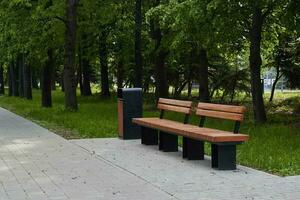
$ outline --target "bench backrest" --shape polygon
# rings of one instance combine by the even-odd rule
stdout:
[[[236,121],[236,125],[235,126],[234,131],[236,134],[239,130],[240,123],[244,120],[244,114],[246,110],[246,107],[242,106],[224,105],[220,104],[204,103],[199,103],[197,106],[196,111],[196,115],[201,116],[202,120],[201,118],[200,126],[203,126],[205,117],[209,117],[223,119],[231,120]]]
[[[182,113],[186,116],[184,121],[186,124],[188,120],[188,116],[191,114],[192,110],[192,101],[186,101],[170,99],[163,98],[159,98],[157,106],[157,108],[162,111],[161,112],[160,118],[163,118],[164,112],[165,111],[170,111]]]

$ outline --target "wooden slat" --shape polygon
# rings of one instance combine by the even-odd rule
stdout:
[[[225,112],[234,113],[238,113],[242,114],[246,111],[246,107],[242,106],[238,106],[226,105],[219,104],[203,103],[199,103],[197,107],[198,108],[206,110],[222,111]]]
[[[176,106],[164,104],[160,104],[160,102],[157,106],[158,109],[163,110],[178,112],[188,114],[192,113],[191,112],[191,108],[183,107]]]
[[[150,128],[156,129],[170,133],[176,134],[179,135],[198,140],[213,142],[217,143],[218,142],[243,142],[248,140],[249,136],[248,135],[240,134],[234,134],[230,132],[218,130],[207,128],[203,128],[188,124],[184,124],[177,122],[169,120],[156,118],[135,118],[137,119],[133,119],[133,123]]]
[[[224,112],[208,110],[201,109],[197,109],[196,111],[196,115],[210,117],[224,119],[232,120],[237,121],[243,121],[243,114],[233,113]]]
[[[119,100],[118,101],[118,129],[119,137],[123,138],[124,132],[123,130],[124,126],[123,121],[123,101]]]
[[[194,139],[198,140],[202,140],[216,143],[231,142],[244,142],[249,140],[249,136],[248,135],[240,134],[225,133],[219,132],[214,132],[213,128],[212,131],[208,130],[209,131],[204,130],[200,130],[193,132],[189,132],[188,137]]]
[[[158,103],[171,105],[175,106],[186,107],[190,108],[192,106],[192,102],[190,101],[175,100],[173,99],[159,98],[159,99]]]

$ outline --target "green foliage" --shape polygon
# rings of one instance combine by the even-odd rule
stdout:
[[[51,0],[34,1],[22,0],[15,1],[3,0],[0,4],[0,18],[2,23],[0,27],[1,31],[0,38],[0,46],[3,50],[0,54],[1,61],[8,63],[15,59],[19,53],[26,53],[28,60],[36,65],[33,67],[41,66],[41,63],[45,63],[47,50],[49,48],[58,49],[63,46],[63,42],[64,24],[58,20],[58,16],[62,16],[64,12],[64,5],[61,1]]]
[[[278,76],[283,76],[287,79],[288,87],[293,88],[300,88],[300,66],[299,57],[297,53],[297,49],[300,43],[297,39],[297,36],[293,33],[287,32],[283,32],[285,33],[281,33],[278,37],[278,45],[275,46],[272,53],[269,58],[270,62],[266,65],[269,67],[273,67],[277,69]]]
[[[187,79],[193,82],[198,82],[199,50],[204,49],[208,52],[211,73],[210,80],[211,86],[219,85],[219,90],[223,90],[227,83],[219,81],[224,85],[215,84],[215,80],[219,80],[221,74],[228,71],[232,71],[223,77],[231,77],[237,69],[243,71],[247,65],[249,43],[248,39],[252,13],[254,8],[260,8],[267,16],[263,32],[263,44],[262,48],[264,65],[267,65],[267,60],[272,54],[279,41],[278,35],[283,32],[294,32],[299,38],[299,3],[295,0],[281,0],[277,1],[271,0],[256,1],[244,0],[231,0],[227,2],[220,0],[163,0],[159,1],[143,1],[143,13],[144,17],[142,30],[143,80],[145,87],[153,87],[155,83],[153,65],[155,42],[151,37],[151,21],[158,20],[162,33],[161,47],[169,53],[166,62],[168,77],[174,77],[174,79],[168,78],[168,85],[176,88],[177,92],[180,92],[180,87],[185,84]],[[62,71],[64,46],[65,20],[65,2],[58,0],[41,0],[37,1],[21,0],[1,0],[0,5],[0,62],[7,64],[17,57],[18,53],[26,53],[27,58],[34,68],[40,68],[47,59],[47,49],[54,49],[57,74]],[[85,56],[93,67],[93,82],[99,82],[99,47],[102,33],[106,31],[109,56],[109,75],[112,89],[114,88],[120,65],[122,65],[124,80],[123,85],[129,86],[133,84],[134,70],[134,1],[124,1],[110,0],[106,1],[80,0],[78,8],[78,29],[77,38],[78,50],[84,48]],[[216,70],[214,66],[214,57],[222,57],[226,64]],[[244,83],[240,88],[246,92],[248,83]],[[243,66],[237,62],[237,58],[242,58]],[[248,82],[249,78],[242,76]]]

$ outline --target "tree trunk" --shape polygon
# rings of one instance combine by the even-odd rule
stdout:
[[[91,75],[91,67],[88,59],[87,58],[83,58],[82,63],[83,64],[82,67],[83,67],[82,70],[82,95],[85,96],[91,96],[92,94],[90,83]]]
[[[208,61],[207,54],[206,50],[202,49],[200,50],[199,59],[200,57],[199,64],[199,100],[202,102],[209,102],[210,100],[209,93],[208,70],[208,65],[209,65]]]
[[[233,82],[231,94],[231,98],[230,103],[233,103],[234,98],[235,94],[236,86],[237,88],[238,78],[238,68],[236,68],[236,72]]]
[[[142,0],[136,0],[136,2],[135,7],[136,5],[135,12],[135,87],[142,87],[142,43],[141,37],[142,23]]]
[[[61,90],[63,92],[65,92],[64,83],[64,70],[63,71],[62,69],[61,76],[60,80],[61,78],[60,82]]]
[[[103,30],[99,39],[100,43],[99,52],[101,69],[101,92],[102,96],[109,97],[110,95],[109,87],[108,66],[108,57],[107,42],[108,32]]]
[[[33,99],[32,98],[32,83],[31,68],[29,64],[25,64],[24,67],[24,97],[29,100]]]
[[[264,103],[263,97],[263,93],[261,81],[261,67],[262,63],[261,54],[261,39],[262,29],[264,18],[262,14],[262,10],[257,8],[254,11],[252,18],[252,26],[250,32],[250,57],[249,57],[251,76],[251,83],[252,97],[254,114],[254,118],[255,122],[259,123],[263,123],[267,121],[266,113]]]
[[[13,60],[10,64],[10,71],[9,69],[10,73],[10,77],[11,87],[12,96],[18,97],[19,95],[18,81],[17,80],[18,75],[17,71],[18,72],[16,68],[15,63]]]
[[[191,98],[192,96],[192,81],[189,81],[188,84],[188,95],[187,93],[188,98]]]
[[[212,99],[213,98],[216,91],[216,87],[213,87],[211,90],[210,95],[210,99]]]
[[[91,78],[91,68],[89,60],[87,53],[89,46],[87,42],[87,35],[85,34],[83,34],[79,47],[80,50],[78,55],[79,63],[78,76],[78,80],[80,87],[80,91],[82,96],[91,96],[92,94],[90,82]]]
[[[12,81],[13,77],[13,70],[12,72],[13,68],[12,70],[13,66],[13,64],[11,61],[10,63],[7,71],[8,75],[8,96],[13,96],[13,79]]]
[[[78,60],[79,65],[78,63],[77,76],[77,83],[79,84],[80,92],[81,96],[85,96],[83,94],[82,75],[83,64],[82,59],[82,49],[83,48],[79,47]]]
[[[32,88],[36,89],[40,89],[39,88],[38,82],[39,83],[38,79],[38,75],[36,74],[38,74],[36,69],[31,69],[32,73]]]
[[[51,88],[54,92],[56,89],[56,75],[55,68],[55,64],[53,64],[53,67],[51,77],[52,75],[51,80]]]
[[[76,69],[75,65],[76,43],[77,19],[77,0],[66,0],[66,21],[65,44],[65,53],[64,74],[64,78],[65,100],[65,108],[69,110],[77,110],[78,108],[76,90],[77,82],[75,74],[75,69]]]
[[[52,49],[48,49],[48,53],[47,51],[48,57],[47,61],[45,64],[42,69],[41,85],[42,99],[42,103],[41,101],[42,107],[52,107],[52,98],[51,77],[53,76],[51,76],[54,63],[53,58],[53,51]]]
[[[118,62],[117,67],[117,84],[118,88],[122,88],[123,87],[124,77],[124,66],[123,61],[121,58]]]
[[[4,95],[5,94],[4,85],[4,73],[3,75],[4,71],[3,66],[4,65],[0,64],[0,95]]]
[[[168,54],[166,51],[162,50],[158,50],[155,60],[155,66],[156,84],[156,93],[157,97],[167,97],[169,96],[167,78],[165,63],[165,60]]]
[[[24,70],[25,58],[23,53],[21,54],[19,54],[17,60],[18,76],[19,77],[18,82],[19,95],[22,99],[24,96]]]
[[[179,98],[180,97],[182,92],[186,86],[188,84],[189,84],[188,80],[184,81],[183,81],[180,86],[176,89],[175,88],[174,96],[175,98]]]
[[[168,91],[167,72],[165,65],[165,59],[167,58],[168,52],[168,51],[164,49],[161,45],[161,41],[163,36],[162,33],[159,23],[158,19],[152,19],[150,23],[151,33],[151,38],[155,40],[154,65],[155,76],[156,92],[155,92],[157,97],[168,97],[169,93]],[[154,5],[154,7],[159,5],[160,4],[160,0],[155,0]]]
[[[238,81],[234,80],[233,87],[231,92],[231,96],[230,103],[233,103],[234,98],[235,94],[236,84],[237,86],[237,82]]]
[[[274,97],[276,86],[278,82],[282,76],[282,73],[280,76],[280,71],[279,64],[276,68],[276,76],[274,82],[272,86],[271,93],[270,97],[269,102],[272,102]]]
[[[224,102],[225,97],[227,94],[227,90],[224,90],[220,100],[220,102]]]
[[[171,92],[172,92],[173,99],[174,98],[179,98],[180,96],[181,91],[178,90],[180,90],[180,86],[183,84],[180,82],[180,76],[179,72],[172,75],[172,77],[173,87]],[[184,82],[185,82],[185,80],[181,81]]]
[[[150,85],[151,77],[146,77],[144,82],[143,89],[143,93],[148,93],[150,89]]]

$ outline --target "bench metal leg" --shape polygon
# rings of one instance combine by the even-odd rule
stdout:
[[[145,127],[142,127],[141,138],[141,143],[147,145],[158,145],[158,132],[157,130]]]
[[[204,143],[205,142],[183,137],[183,158],[187,158],[189,160],[204,160]]]
[[[160,131],[159,136],[159,150],[161,150],[165,152],[174,152],[178,151],[178,136],[176,135],[171,134]]]
[[[184,137],[183,136],[182,143],[182,154],[183,158],[187,158],[188,155],[187,150],[187,144],[188,146],[187,142],[188,138]]]
[[[164,141],[163,137],[164,133],[160,131],[159,134],[159,150],[162,151],[164,146],[163,141],[164,143]]]
[[[211,144],[211,164],[212,168],[218,168],[218,145],[215,144]]]
[[[211,147],[212,158],[211,160],[212,166],[213,168],[217,168],[220,170],[235,170],[236,168],[236,145],[234,144],[226,145],[222,145],[212,144]]]

